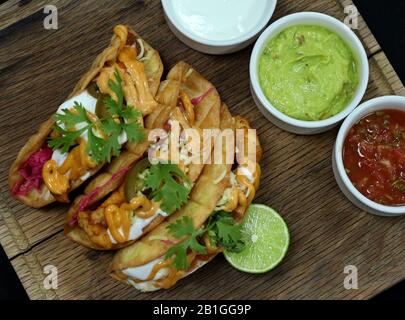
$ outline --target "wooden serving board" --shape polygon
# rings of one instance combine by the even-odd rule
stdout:
[[[363,212],[351,204],[340,191],[333,176],[331,163],[332,149],[338,129],[317,136],[307,137],[298,136],[281,131],[263,117],[254,104],[249,89],[249,59],[252,48],[227,56],[209,56],[194,51],[182,44],[170,31],[164,19],[159,0],[107,0],[103,1],[43,0],[24,1],[8,0],[0,4],[0,213],[0,240],[31,299],[181,299],[365,299],[373,296],[405,278],[405,218],[380,218]],[[248,275],[233,269],[220,255],[211,263],[169,290],[148,294],[143,294],[110,278],[105,271],[113,254],[92,251],[78,246],[64,237],[62,231],[67,205],[54,205],[41,210],[35,210],[19,204],[9,196],[7,184],[8,169],[20,148],[41,122],[47,119],[65,99],[79,78],[88,68],[93,59],[109,42],[113,26],[119,23],[129,24],[160,52],[167,70],[181,59],[191,64],[215,85],[233,113],[246,116],[259,131],[264,150],[262,183],[255,202],[270,205],[279,211],[288,223],[291,234],[291,244],[287,257],[280,267],[265,275]],[[364,21],[360,18],[357,32],[366,47],[370,63],[370,81],[365,100],[378,96],[395,94],[405,95],[404,87]],[[352,4],[350,0],[279,0],[273,20],[294,12],[315,11],[326,13],[343,20],[345,16],[343,6]],[[59,29],[51,31],[43,29],[43,6],[54,3],[59,11]],[[359,289],[347,291],[343,285],[345,265],[356,265],[359,273]],[[55,265],[58,269],[58,290],[46,290],[43,285],[45,265]]]

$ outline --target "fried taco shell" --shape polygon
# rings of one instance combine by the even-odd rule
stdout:
[[[152,264],[161,263],[165,264],[163,257],[172,246],[179,243],[180,239],[175,239],[169,231],[167,227],[183,217],[187,217],[191,218],[195,229],[202,227],[211,215],[222,196],[229,183],[232,164],[223,163],[221,164],[207,164],[191,193],[189,202],[173,215],[141,239],[130,246],[119,251],[114,257],[109,269],[109,271],[113,277],[119,280],[130,284],[143,291],[151,291],[159,289],[161,287],[159,283],[153,279],[149,279],[149,272],[141,279],[135,279],[129,276],[127,271],[134,268],[147,269]],[[221,130],[230,129],[234,132],[235,126],[235,122],[225,104],[221,106]],[[227,151],[225,142],[222,145],[222,154],[225,159]]]
[[[141,159],[151,146],[148,144],[136,146],[134,152],[130,153],[131,160],[123,163],[124,156],[117,159],[107,168],[107,172],[104,172],[90,182],[83,195],[76,198],[68,213],[67,222],[65,228],[65,234],[72,240],[87,247],[99,250],[112,250],[128,246],[144,234],[152,230],[165,220],[167,216],[157,215],[143,227],[142,232],[127,241],[119,241],[115,243],[116,239],[111,233],[107,219],[100,217],[106,214],[101,212],[99,208],[106,208],[115,196],[114,204],[123,206],[124,180],[129,170],[135,169],[137,161]],[[145,119],[145,124],[147,129],[165,128],[172,121],[178,121],[184,129],[193,128],[198,130],[207,129],[218,129],[220,124],[220,99],[218,94],[211,84],[198,73],[185,63],[181,62],[175,66],[169,74],[181,68],[187,77],[177,78],[169,78],[161,84],[155,99],[159,102],[159,108]],[[202,172],[204,165],[204,160],[200,163],[188,163],[187,168],[187,175],[191,183],[195,182]],[[187,105],[197,98],[198,104]],[[91,223],[98,219],[97,226]],[[104,202],[100,203],[104,198]]]
[[[127,66],[117,60],[132,46],[137,54],[136,60],[142,62],[137,68],[143,70],[139,75],[134,72],[134,68],[130,68],[125,76],[141,81],[145,79],[144,88],[131,87],[124,79],[125,87],[125,97],[128,105],[140,101],[141,96],[149,98],[145,103],[137,103],[136,107],[144,116],[151,113],[157,105],[153,98],[157,92],[163,71],[163,66],[158,52],[137,35],[129,26],[118,25],[114,29],[114,34],[109,45],[95,60],[90,69],[79,81],[70,95],[69,99],[79,95],[96,81],[100,81],[101,74],[114,71],[111,65],[119,64],[124,70]],[[52,194],[44,183],[42,176],[42,169],[45,161],[49,160],[53,153],[47,145],[47,141],[54,129],[55,121],[51,118],[41,125],[37,133],[30,137],[17,156],[9,171],[9,188],[14,197],[28,206],[39,208],[56,201],[67,201],[67,193],[62,196]],[[103,162],[88,169],[86,175],[86,179],[72,179],[67,192],[74,190],[82,184],[88,177],[92,176],[102,168]],[[132,149],[136,152],[138,147],[133,145]],[[127,58],[123,55],[122,59]],[[109,79],[104,78],[105,82]]]
[[[122,282],[127,283],[142,291],[154,291],[163,288],[167,289],[173,286],[176,282],[197,270],[213,259],[223,249],[210,246],[212,245],[202,237],[201,242],[206,248],[205,254],[198,254],[191,251],[187,256],[189,266],[187,270],[176,270],[172,263],[171,259],[165,259],[165,255],[169,249],[183,240],[175,239],[169,232],[167,226],[186,216],[192,218],[194,228],[197,229],[204,225],[214,212],[221,211],[231,212],[236,222],[241,222],[248,207],[252,201],[260,182],[260,167],[257,163],[261,160],[262,152],[258,138],[257,135],[254,151],[249,154],[247,145],[244,152],[248,159],[232,171],[230,166],[207,165],[193,192],[192,200],[174,216],[154,230],[142,239],[131,246],[121,250],[116,254],[110,266],[109,271],[113,277]],[[239,117],[232,118],[224,105],[221,114],[221,128],[232,126],[236,129],[247,130],[251,127],[246,119]],[[257,170],[252,174],[246,172],[249,162],[253,163]],[[239,194],[235,203],[231,196],[224,197],[228,190],[230,195],[236,190]],[[218,184],[218,176],[223,177],[222,181]],[[226,175],[220,172],[225,169]]]

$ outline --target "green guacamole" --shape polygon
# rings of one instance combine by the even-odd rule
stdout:
[[[351,50],[340,36],[321,26],[307,25],[296,25],[288,28],[269,41],[260,59],[259,66],[259,75],[261,87],[269,100],[276,108],[286,115],[300,120],[313,121],[327,119],[341,112],[350,102],[353,97],[359,83],[358,64]]]

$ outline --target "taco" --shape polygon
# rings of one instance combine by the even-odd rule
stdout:
[[[204,149],[202,129],[218,129],[220,122],[220,98],[214,87],[189,65],[181,62],[170,71],[166,81],[162,82],[156,98],[159,103],[159,108],[144,120],[149,134],[148,145],[139,146],[131,153],[137,155],[138,159],[132,159],[131,164],[118,164],[119,158],[103,173],[96,177],[87,187],[84,195],[79,196],[74,202],[68,213],[65,233],[71,240],[91,248],[101,250],[112,250],[124,247],[129,245],[157,226],[188,202],[189,193],[203,170],[205,161],[211,152],[211,145]],[[189,148],[195,142],[192,135],[187,135],[192,128],[198,134],[197,153]],[[159,129],[160,136],[154,136],[154,129]],[[171,151],[177,142],[177,154]]]
[[[143,125],[144,118],[155,110],[158,105],[154,98],[158,88],[163,71],[163,66],[158,53],[128,26],[117,25],[109,46],[96,58],[89,71],[81,78],[68,98],[50,119],[41,125],[37,133],[30,137],[17,156],[9,171],[9,188],[14,197],[28,206],[39,208],[55,201],[68,202],[68,194],[98,172],[103,166],[121,153],[129,143],[133,148],[144,140]]]
[[[192,192],[189,202],[175,214],[144,237],[132,245],[121,250],[115,255],[109,269],[110,274],[116,279],[133,286],[142,291],[154,291],[163,288],[167,289],[172,287],[181,279],[192,273],[210,261],[223,249],[237,251],[242,250],[244,242],[240,230],[240,224],[247,209],[254,197],[260,182],[260,167],[258,163],[261,158],[262,152],[257,136],[255,136],[254,153],[249,154],[244,150],[249,150],[247,140],[243,142],[247,146],[243,151],[235,148],[235,154],[242,151],[246,157],[240,165],[218,164],[207,165]],[[249,123],[241,117],[233,118],[224,104],[221,110],[221,129],[239,129],[246,131],[250,128]],[[226,150],[222,149],[224,158]]]

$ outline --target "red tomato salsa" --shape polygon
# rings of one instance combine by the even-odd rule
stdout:
[[[386,110],[373,113],[365,117],[352,127],[345,141],[343,153],[343,158],[346,171],[350,179],[354,185],[364,196],[377,203],[390,206],[397,206],[405,204],[405,112],[397,110]]]

